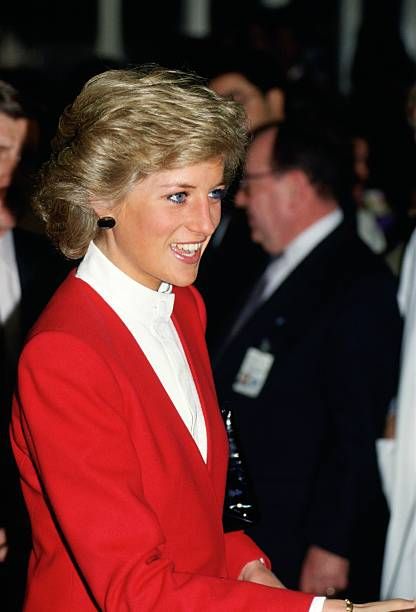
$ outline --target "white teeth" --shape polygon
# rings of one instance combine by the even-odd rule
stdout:
[[[182,243],[180,244],[176,243],[172,243],[172,247],[177,250],[184,251],[190,254],[193,254],[201,248],[202,244],[203,243]]]

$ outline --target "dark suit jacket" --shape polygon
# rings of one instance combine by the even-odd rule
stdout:
[[[13,316],[17,317],[18,336],[16,340],[15,352],[17,356],[29,330],[54,292],[75,263],[65,260],[45,237],[39,234],[16,227],[13,231],[13,240],[21,290],[21,300]],[[3,406],[11,396],[14,384],[16,364],[9,354],[6,359],[5,377],[2,381],[0,392],[0,400],[2,404],[1,419],[8,421],[10,412]],[[4,375],[4,363],[2,369]]]
[[[229,315],[237,305],[239,294],[247,289],[263,269],[269,259],[260,246],[252,242],[246,215],[244,210],[233,207],[227,220],[222,219],[221,223],[226,222],[226,230],[218,246],[214,238],[210,241],[202,259],[195,284],[203,296],[208,315],[207,342],[213,341],[216,336],[218,321]]]
[[[15,251],[22,293],[20,308],[21,312],[21,329],[23,340],[30,328],[36,320],[54,292],[63,280],[75,263],[64,259],[46,238],[39,234],[16,227],[13,232]]]
[[[39,234],[16,227],[13,231],[13,239],[21,291],[21,299],[18,308],[18,336],[16,340],[15,352],[18,353],[29,330],[56,289],[74,264],[65,260],[56,250],[45,237]],[[2,427],[6,427],[9,419],[9,403],[14,384],[16,364],[10,360],[10,356],[1,358],[9,361],[2,365],[2,373],[7,372],[2,382],[0,393]]]
[[[0,581],[4,604],[9,611],[20,610],[24,589],[28,549],[30,544],[30,532],[18,482],[17,473],[9,444],[8,428],[10,419],[11,397],[15,381],[16,362],[14,358],[2,355],[0,359],[1,363],[0,400],[0,435],[1,439],[0,468],[2,487],[2,500],[0,504],[0,526],[6,527],[10,546],[7,560],[0,569]],[[17,228],[12,231],[21,290],[21,300],[17,311],[19,335],[16,339],[15,354],[18,355],[26,335],[57,287],[74,264],[65,260],[53,247],[46,238],[36,233]]]
[[[377,595],[387,513],[378,473],[374,441],[381,433],[387,407],[396,390],[401,332],[401,321],[396,301],[396,281],[389,271],[343,223],[316,247],[244,326],[217,360],[213,349],[215,376],[220,403],[224,409],[233,409],[235,425],[259,507],[261,519],[247,531],[269,555],[277,575],[291,588],[297,585],[302,560],[309,545],[317,545],[351,559],[351,596],[366,599]],[[262,348],[274,355],[274,362],[259,397],[251,398],[234,391],[232,386],[248,347]],[[365,566],[363,583],[360,564]]]

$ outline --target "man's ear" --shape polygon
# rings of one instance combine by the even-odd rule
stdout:
[[[283,120],[284,116],[284,94],[282,90],[276,87],[271,89],[266,93],[265,97],[269,110],[270,118],[269,116],[270,121],[279,121]]]
[[[289,208],[292,214],[297,215],[301,214],[303,207],[307,204],[309,196],[310,184],[308,178],[303,171],[296,169],[287,172],[288,186],[290,196],[289,201]]]

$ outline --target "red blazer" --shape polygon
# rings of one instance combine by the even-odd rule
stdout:
[[[221,522],[227,459],[227,441],[218,407],[204,338],[205,312],[201,299],[194,288],[176,289],[173,317],[195,380],[206,422],[208,442],[207,465],[203,460],[195,443],[141,350],[121,320],[93,289],[71,274],[59,289],[31,333],[20,359],[18,389],[14,403],[11,435],[33,531],[33,549],[30,560],[25,608],[26,612],[92,612],[98,609],[117,612],[130,611],[273,611],[301,612],[308,611],[312,596],[279,589],[275,589],[235,580],[244,563],[264,555],[242,531],[224,535]]]

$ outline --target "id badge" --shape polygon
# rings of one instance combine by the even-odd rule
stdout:
[[[233,384],[233,390],[248,397],[254,398],[258,396],[262,389],[275,359],[274,355],[268,352],[262,351],[253,347],[249,347],[242,362],[236,378]]]

